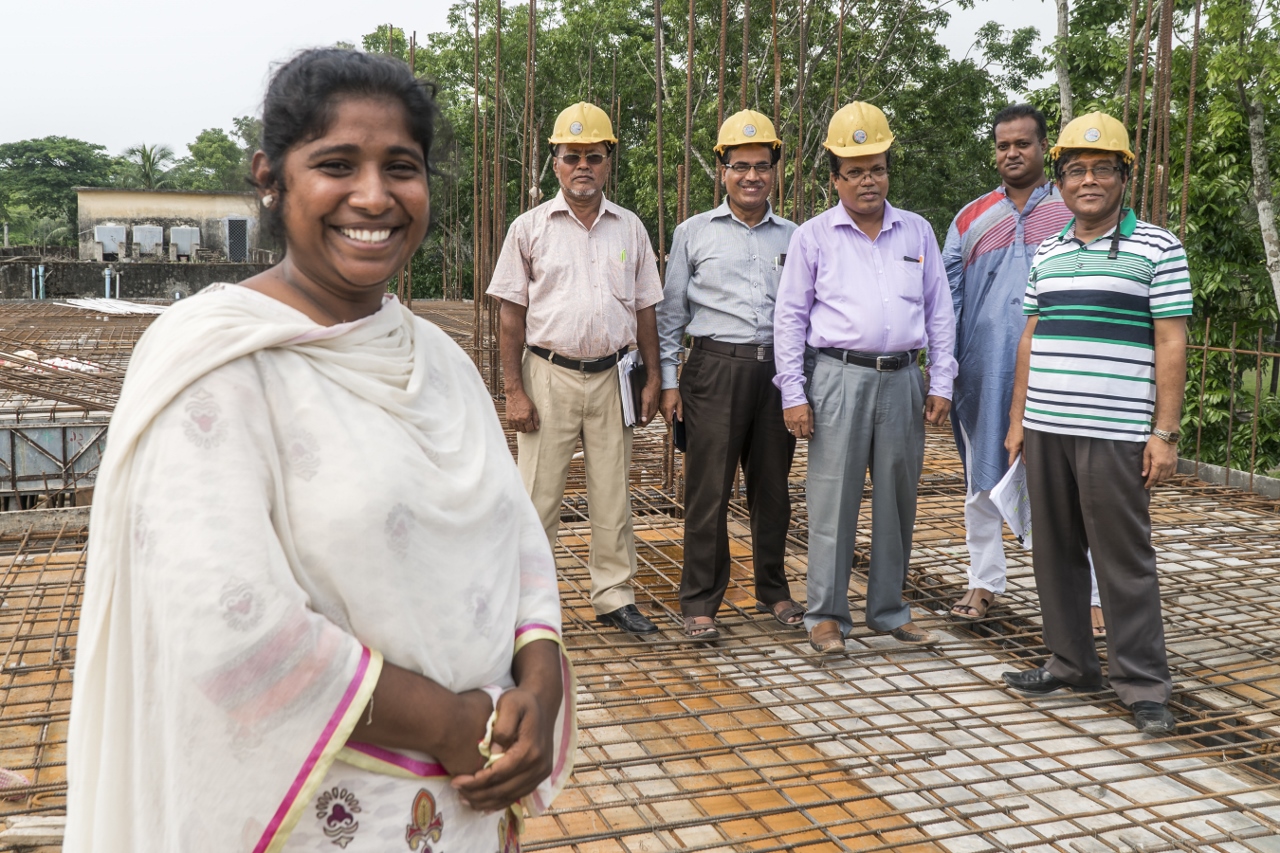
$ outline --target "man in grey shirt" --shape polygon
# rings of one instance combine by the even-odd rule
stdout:
[[[804,608],[791,599],[784,568],[785,541],[791,516],[787,481],[796,442],[783,423],[780,393],[774,385],[773,332],[774,299],[794,224],[773,214],[769,203],[781,144],[768,117],[746,109],[727,118],[720,130],[716,151],[727,198],[719,208],[690,218],[676,228],[667,267],[663,301],[657,308],[662,378],[660,408],[669,426],[683,420],[686,437],[685,547],[680,599],[686,635],[705,642],[720,636],[714,618],[731,579],[727,511],[738,464],[744,472],[751,523],[756,606],[787,626],[803,627]],[[684,372],[678,371],[685,333],[693,339]]]

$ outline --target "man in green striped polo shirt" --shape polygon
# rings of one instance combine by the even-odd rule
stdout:
[[[1051,656],[1042,668],[1003,674],[1008,686],[1038,696],[1064,688],[1088,692],[1102,689],[1102,675],[1090,622],[1090,575],[1086,550],[1092,551],[1108,634],[1110,684],[1144,733],[1159,736],[1172,732],[1175,720],[1167,707],[1172,687],[1165,649],[1155,551],[1151,543],[1150,489],[1176,471],[1178,430],[1185,383],[1186,318],[1193,308],[1186,253],[1173,233],[1137,219],[1122,203],[1133,157],[1125,127],[1108,115],[1093,112],[1069,123],[1051,152],[1057,184],[1074,218],[1060,234],[1045,241],[1035,255],[1023,304],[1028,320],[1020,342],[1007,448],[1011,464],[1020,452],[1025,460],[1033,526],[1033,563],[1043,615],[1043,634]]]

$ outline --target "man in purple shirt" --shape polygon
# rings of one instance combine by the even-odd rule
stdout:
[[[852,626],[848,595],[859,509],[868,465],[872,480],[873,522],[866,616],[867,627],[911,645],[936,643],[936,634],[918,629],[902,596],[911,549],[918,481],[923,465],[924,421],[938,426],[947,419],[956,364],[954,357],[955,323],[949,288],[935,234],[926,219],[887,204],[892,135],[884,114],[873,105],[854,101],[833,115],[825,144],[839,204],[797,228],[790,242],[777,297],[774,328],[776,377],[788,430],[809,442],[807,492],[809,528],[806,626],[814,649],[822,653],[842,653]],[[930,384],[928,392],[916,360],[921,349],[929,350]]]

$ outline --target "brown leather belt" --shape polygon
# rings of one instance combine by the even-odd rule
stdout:
[[[558,366],[586,373],[592,373],[601,372],[615,366],[623,355],[627,354],[628,348],[626,347],[614,354],[597,359],[588,359],[580,360],[563,357],[547,349],[529,344],[526,348],[532,353]]]
[[[830,347],[818,348],[820,353],[839,360],[843,363],[872,368],[881,371],[896,371],[917,363],[918,351],[901,352],[884,354],[866,353]]]
[[[721,342],[708,338],[694,338],[693,347],[719,354],[758,361],[773,361],[773,345],[741,344],[733,344]]]

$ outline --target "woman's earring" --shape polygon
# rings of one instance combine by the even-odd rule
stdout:
[[[274,202],[275,198],[274,194],[268,193],[262,197],[262,203],[264,207],[270,208]]]

